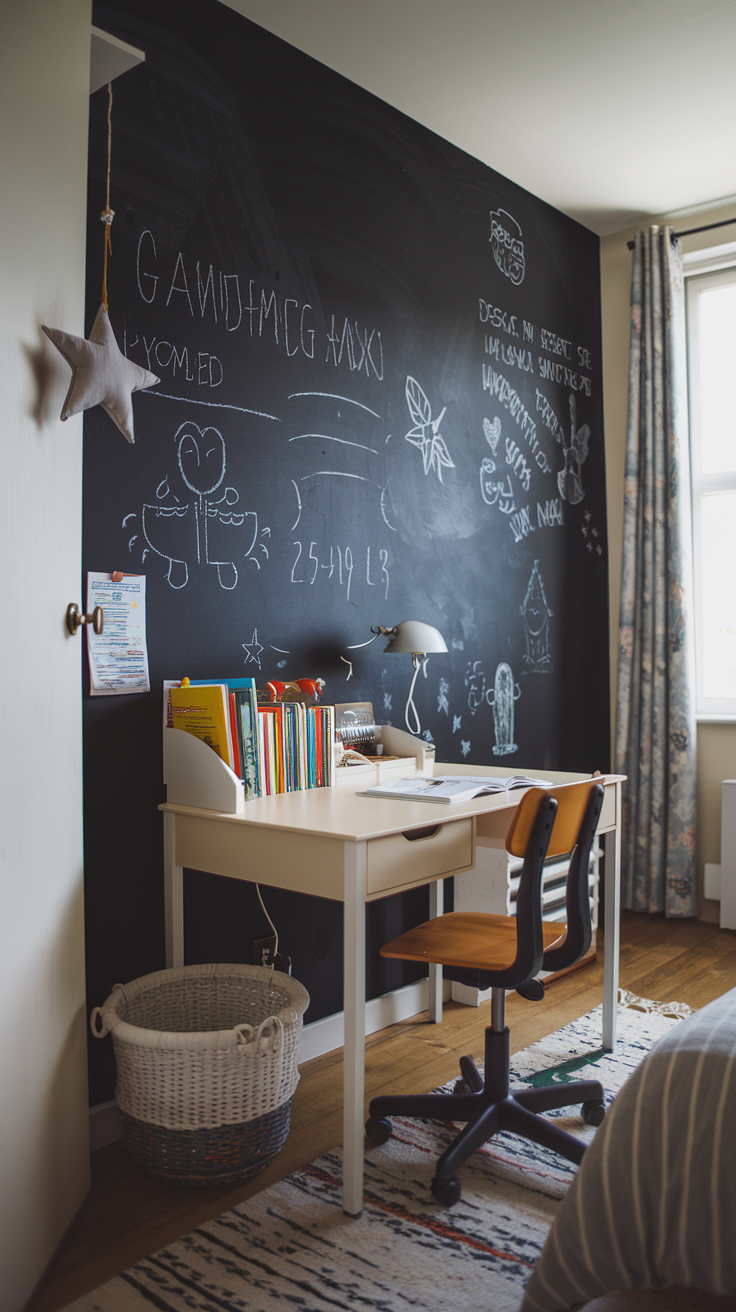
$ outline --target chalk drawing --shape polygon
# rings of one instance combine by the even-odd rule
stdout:
[[[505,662],[498,665],[495,673],[494,688],[486,691],[486,699],[493,710],[494,726],[496,741],[492,749],[494,755],[506,755],[518,751],[518,746],[514,741],[514,702],[521,696],[521,690],[518,684],[514,683],[511,667]]]
[[[494,456],[496,455],[498,444],[501,434],[501,423],[500,419],[497,415],[492,422],[487,418],[483,418],[483,425],[484,435],[489,445]]]
[[[495,462],[486,456],[481,463],[480,470],[480,484],[482,497],[486,504],[490,506],[497,505],[502,514],[511,515],[515,511],[516,507],[514,490],[509,473],[503,480],[498,481],[492,477],[496,470]]]
[[[541,573],[539,569],[539,560],[535,560],[523,602],[520,608],[526,638],[526,652],[523,658],[525,672],[548,673],[553,670],[549,636],[549,621],[554,615],[548,605]]]
[[[243,643],[241,644],[246,653],[244,664],[255,663],[261,670],[261,654],[264,649],[263,645],[258,642],[257,628],[254,628],[252,637],[250,643]]]
[[[449,683],[444,678],[439,680],[439,689],[437,698],[438,706],[438,712],[442,711],[449,716],[449,703],[448,699],[449,687]]]
[[[306,391],[289,394],[288,400],[296,397],[309,396],[316,396],[339,400],[356,406],[366,411],[377,418],[381,418],[379,414],[363,404],[352,399],[341,395],[324,392],[314,391]]]
[[[518,285],[523,281],[525,273],[525,259],[521,228],[516,220],[505,210],[490,211],[491,232],[489,237],[495,262],[501,271],[514,285]]]
[[[423,739],[430,743],[434,741],[432,734],[430,730],[425,730],[422,735]]]
[[[577,429],[575,393],[571,393],[569,398],[570,418],[570,436],[569,443],[565,442],[563,433],[564,468],[557,473],[557,480],[560,496],[571,505],[578,504],[585,496],[581,475],[581,466],[587,457],[589,448],[590,428],[586,423]]]
[[[388,693],[383,693],[383,710],[387,712],[392,711],[392,694]]]
[[[168,473],[159,483],[156,490],[156,504],[143,504],[140,524],[147,548],[168,562],[166,580],[173,589],[186,587],[192,563],[216,568],[220,588],[230,591],[236,587],[239,576],[237,560],[248,559],[260,570],[262,561],[253,554],[256,546],[268,560],[268,549],[259,537],[270,536],[270,528],[259,530],[257,512],[236,510],[241,494],[233,487],[224,485],[226,469],[226,449],[222,434],[212,426],[202,429],[191,420],[180,425],[175,435],[177,468],[184,488],[193,495],[183,501],[172,492]],[[136,539],[129,541],[130,552]]]
[[[461,716],[453,715],[453,721],[452,732],[455,733],[461,730]]]
[[[442,482],[442,468],[455,468],[444,440],[439,432],[439,427],[447,408],[444,406],[439,416],[433,420],[430,402],[420,384],[412,376],[407,376],[405,392],[408,409],[414,426],[405,435],[406,440],[419,448],[422,453],[425,476],[435,467],[440,482]]]
[[[471,750],[471,742],[468,740],[461,740],[460,745],[461,754],[465,757],[467,757]]]
[[[469,689],[468,696],[468,706],[473,716],[484,699],[486,692],[486,684],[485,675],[479,660],[467,664],[464,680],[465,686]]]

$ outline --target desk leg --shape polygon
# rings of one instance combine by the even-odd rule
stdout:
[[[346,1214],[356,1216],[362,1212],[363,1204],[364,1098],[365,1055],[365,939],[366,842],[344,842],[344,1013],[343,1210]]]
[[[183,903],[183,869],[175,864],[175,814],[164,812],[164,885],[165,907],[165,943],[167,968],[183,966],[184,962]]]
[[[606,1050],[613,1051],[615,1047],[619,980],[620,904],[622,841],[621,843],[621,786],[617,784],[616,814],[617,820],[616,829],[605,835],[605,906],[603,1014],[603,1045]]]
[[[443,965],[429,964],[429,1023],[441,1023],[443,1011]],[[434,918],[443,914],[443,880],[438,880],[430,884],[429,889],[430,908],[429,910],[430,918]]]

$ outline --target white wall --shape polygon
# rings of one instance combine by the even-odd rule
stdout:
[[[603,366],[610,575],[610,593],[612,705],[615,709],[623,520],[623,490],[625,459],[628,379],[631,255],[626,246],[636,230],[631,228],[601,239]],[[697,854],[701,897],[700,917],[709,920],[719,920],[719,904],[702,898],[703,862],[720,862],[720,783],[723,778],[736,777],[736,724],[702,723],[698,726]],[[674,219],[666,216],[652,217],[651,222],[671,222],[678,231],[736,217],[736,202],[725,207]],[[703,249],[736,239],[736,226],[683,239],[683,251]]]
[[[0,809],[0,1302],[3,1312],[16,1312],[24,1305],[89,1187],[82,893],[80,640],[66,637],[63,622],[67,602],[80,600],[81,478],[81,417],[62,425],[58,417],[70,370],[39,331],[42,320],[82,334],[85,275],[85,221],[91,0],[23,0],[3,6],[0,52],[0,413],[2,591]]]

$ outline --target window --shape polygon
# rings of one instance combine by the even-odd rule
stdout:
[[[695,581],[695,622],[697,687],[696,712],[701,719],[736,718],[736,394],[733,383],[736,373],[736,266],[700,274],[695,266],[691,271],[686,268],[691,454]]]

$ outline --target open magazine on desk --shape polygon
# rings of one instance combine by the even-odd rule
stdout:
[[[356,795],[389,799],[416,800],[442,804],[465,803],[476,797],[527,787],[551,787],[550,782],[524,775],[515,775],[508,777],[470,776],[453,776],[449,775],[429,778],[419,778],[414,775],[364,790]]]

